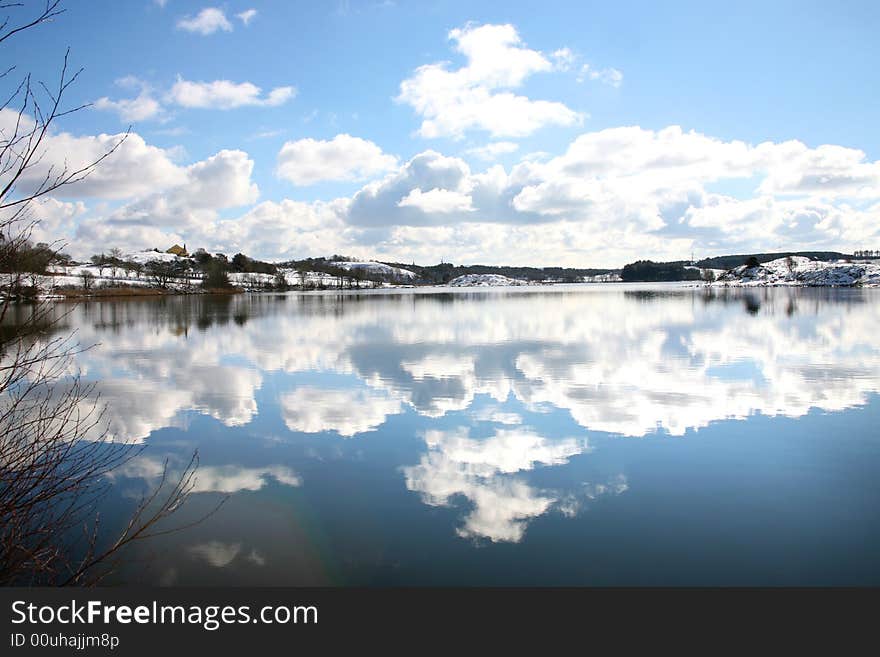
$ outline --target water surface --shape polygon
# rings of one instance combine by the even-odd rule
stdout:
[[[880,290],[836,289],[709,290],[671,285],[588,285],[541,288],[179,297],[88,302],[75,307],[63,322],[83,342],[100,344],[77,358],[85,379],[99,382],[115,438],[145,442],[146,451],[116,474],[104,514],[117,521],[160,476],[165,459],[178,472],[197,448],[201,461],[196,492],[178,516],[181,523],[230,496],[220,511],[196,527],[146,543],[117,575],[119,581],[173,584],[507,585],[880,584]]]

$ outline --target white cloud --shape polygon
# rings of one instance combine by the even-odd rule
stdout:
[[[161,111],[161,104],[151,96],[145,93],[141,93],[138,97],[130,99],[123,99],[116,101],[111,100],[107,97],[103,97],[94,102],[95,109],[113,111],[117,112],[122,120],[128,122],[136,122],[153,118],[157,116]]]
[[[63,132],[48,135],[43,139],[40,161],[27,170],[18,183],[19,193],[25,193],[43,181],[51,169],[56,174],[66,167],[71,171],[87,166],[116,147],[116,151],[108,157],[83,180],[74,185],[64,186],[55,196],[61,198],[80,198],[125,199],[172,185],[181,179],[182,169],[175,164],[168,151],[149,145],[138,133],[131,133],[121,144],[124,134],[103,134],[92,136],[77,136]],[[14,134],[17,113],[8,109],[0,110],[0,134]],[[5,178],[0,174],[0,183]],[[25,121],[32,123],[26,116]]]
[[[469,214],[470,203],[461,203],[473,187],[470,169],[463,160],[444,156],[434,151],[426,151],[416,156],[406,163],[396,172],[379,181],[367,185],[354,195],[348,214],[349,221],[357,225],[393,225],[410,224],[419,225],[443,222],[453,218],[449,216],[457,208]],[[425,194],[426,205],[416,202]],[[434,209],[428,203],[431,199],[438,201]],[[409,197],[413,202],[400,202]],[[431,218],[432,213],[443,215]]]
[[[491,437],[483,439],[472,439],[466,430],[448,431],[430,430],[425,433],[424,440],[429,448],[442,451],[446,457],[458,463],[465,464],[471,473],[483,476],[490,476],[496,473],[513,473],[534,468],[537,464],[548,465],[558,465],[564,463],[572,456],[582,453],[588,449],[586,440],[571,438],[552,441],[527,428],[512,429],[496,429]]]
[[[287,486],[296,487],[301,485],[301,478],[288,467],[280,465],[274,465],[263,467],[245,467],[234,465],[200,465],[194,477],[192,492],[201,493],[217,492],[229,494],[246,490],[253,491],[262,489],[270,479]]]
[[[164,96],[164,101],[188,108],[213,109],[226,110],[244,106],[264,106],[269,107],[280,106],[296,96],[297,89],[292,86],[283,86],[272,89],[264,96],[260,87],[250,82],[237,83],[227,80],[218,80],[207,82],[186,80],[178,75],[177,81]],[[93,104],[96,109],[117,112],[123,121],[132,122],[165,117],[165,111],[150,85],[132,76],[128,76],[116,81],[120,86],[139,89],[139,95],[134,98],[115,100],[105,97],[99,99]]]
[[[355,242],[352,230],[343,223],[344,201],[325,203],[308,203],[285,199],[279,202],[265,201],[248,210],[243,216],[221,221],[215,225],[213,238],[206,243],[216,244],[216,249],[232,253],[239,251],[277,259],[303,258],[315,253],[334,252],[349,252]]]
[[[228,566],[238,555],[241,550],[241,543],[234,544],[217,541],[210,541],[205,543],[194,545],[189,548],[189,552],[194,556],[203,560],[208,564],[216,568],[222,568]]]
[[[859,150],[832,145],[812,147],[797,141],[754,144],[717,138],[672,126],[657,131],[630,126],[583,133],[558,156],[475,170],[463,159],[428,150],[399,164],[372,142],[342,134],[330,140],[306,139],[287,143],[278,156],[278,175],[298,184],[364,178],[392,169],[381,178],[368,182],[349,198],[308,202],[285,199],[257,204],[259,191],[251,178],[254,162],[244,151],[226,151],[184,167],[185,153],[151,146],[135,132],[85,180],[55,195],[58,203],[92,198],[88,206],[57,206],[49,215],[71,219],[45,222],[46,231],[56,228],[80,250],[102,250],[109,242],[124,247],[151,247],[174,241],[200,242],[228,252],[242,251],[258,257],[290,258],[335,252],[399,261],[505,262],[509,264],[619,266],[636,258],[681,259],[693,250],[702,255],[782,248],[801,250],[849,250],[880,241],[880,164]],[[84,166],[116,145],[122,135],[79,136],[61,132],[46,136],[44,157],[19,182],[20,193],[42,181],[50,166]],[[0,130],[14,131],[15,112],[0,111]],[[505,151],[512,142],[491,142],[489,146]],[[135,89],[140,82],[131,78],[120,82]],[[124,202],[102,206],[101,200]]]
[[[402,409],[401,402],[382,393],[368,388],[352,389],[321,388],[309,386],[302,386],[281,396],[280,401],[281,411],[286,425],[290,430],[308,433],[335,431],[341,436],[348,437],[376,429],[383,424],[388,416],[400,413]]]
[[[808,194],[824,198],[843,196],[862,198],[880,198],[880,161],[866,162],[866,154],[861,150],[834,145],[822,145],[812,149],[798,141],[788,141],[780,144],[762,144],[756,150],[766,169],[767,175],[759,187],[760,192],[769,194],[796,195]]]
[[[197,15],[181,18],[177,23],[177,28],[187,31],[204,35],[209,35],[219,31],[224,31],[229,32],[233,30],[233,26],[227,18],[223,10],[215,7],[208,7],[202,9]]]
[[[531,429],[497,430],[492,437],[481,439],[471,438],[466,427],[447,431],[429,430],[423,435],[429,450],[417,465],[404,468],[407,488],[420,493],[424,502],[432,506],[450,506],[459,495],[467,498],[472,506],[456,533],[463,537],[486,538],[494,542],[517,542],[522,540],[528,522],[552,509],[560,500],[557,492],[537,490],[515,474],[533,469],[538,465],[550,466],[564,463],[572,457],[587,450],[586,441],[570,438],[551,440],[536,434]]]
[[[516,142],[500,141],[498,142],[492,142],[481,147],[476,147],[468,149],[465,153],[476,157],[485,161],[493,161],[497,159],[499,155],[512,153],[518,150],[519,146]]]
[[[470,25],[449,32],[449,39],[453,41],[455,50],[465,56],[467,65],[452,71],[446,61],[418,67],[413,76],[402,82],[397,100],[411,105],[423,119],[419,132],[421,136],[430,138],[447,136],[461,138],[466,130],[476,129],[488,131],[493,137],[529,135],[545,125],[575,125],[581,123],[583,116],[558,102],[531,99],[505,90],[519,87],[531,74],[553,70],[553,63],[540,52],[526,48],[513,25]]]
[[[432,214],[436,213],[445,214],[455,212],[470,212],[474,211],[471,197],[467,194],[445,189],[434,188],[424,193],[419,189],[413,189],[402,199],[398,203],[398,207],[409,207],[416,208],[425,213]]]
[[[154,96],[151,86],[145,82],[133,76],[128,76],[118,79],[115,83],[124,88],[140,90],[135,98],[122,99],[114,101],[107,97],[99,98],[93,105],[95,109],[116,112],[124,122],[136,122],[160,117],[163,113],[163,109],[160,103]]]
[[[272,89],[267,96],[261,96],[262,92],[261,88],[250,82],[235,83],[228,80],[217,80],[210,82],[194,82],[178,77],[169,94],[170,100],[179,105],[190,108],[231,109],[243,106],[279,106],[296,96],[296,88],[292,86],[283,86]]]
[[[251,8],[237,14],[236,13],[236,17],[247,27],[253,19],[258,13],[256,9]]]
[[[135,199],[102,215],[89,217],[80,222],[76,234],[79,249],[96,248],[100,250],[107,244],[115,244],[128,249],[152,248],[159,245],[197,239],[204,244],[213,244],[220,220],[219,211],[256,202],[259,192],[257,185],[252,182],[253,161],[242,151],[224,150],[204,160],[180,169],[178,180],[174,184]],[[252,400],[244,400],[242,408],[235,411],[238,417],[245,417],[249,412]]]
[[[456,261],[485,261],[487,254],[505,253],[504,261],[535,264],[565,260],[571,264],[588,261],[599,266],[617,266],[649,252],[653,258],[679,258],[693,250],[719,254],[732,249],[804,248],[842,249],[880,238],[877,209],[880,200],[880,162],[869,162],[862,151],[835,146],[809,147],[799,142],[749,144],[739,141],[726,141],[674,126],[656,131],[626,126],[586,133],[573,140],[564,154],[542,161],[524,161],[508,169],[496,165],[481,173],[472,172],[465,162],[429,150],[414,157],[385,179],[368,184],[353,196],[347,220],[355,226],[388,226],[389,236],[374,248],[383,250],[383,257],[409,260],[421,254],[430,259],[437,251]],[[420,199],[435,190],[448,190],[470,198],[470,204],[400,203],[404,198]],[[742,180],[754,190],[744,198],[733,198],[713,190],[715,186]],[[512,245],[528,244],[521,252]]]
[[[44,198],[31,203],[27,210],[27,220],[35,222],[31,230],[30,237],[33,242],[43,242],[54,245],[62,251],[67,248],[70,237],[70,229],[78,219],[88,211],[83,201],[63,202],[53,198]]]
[[[309,185],[325,181],[342,181],[363,179],[392,169],[397,163],[397,158],[383,152],[381,148],[373,142],[346,134],[338,134],[331,140],[316,140],[310,138],[285,142],[278,155],[277,175],[297,185]]]

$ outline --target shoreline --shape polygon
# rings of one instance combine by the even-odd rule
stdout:
[[[61,289],[39,297],[45,299],[81,299],[147,296],[151,297],[160,296],[170,296],[216,294],[230,295],[246,293],[246,289],[234,288],[225,289],[221,288],[184,290],[180,289],[165,289],[140,286],[129,286],[111,287],[107,286],[90,291],[79,288]]]

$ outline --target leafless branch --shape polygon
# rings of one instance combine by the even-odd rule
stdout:
[[[61,0],[47,0],[45,7],[39,16],[27,23],[22,24],[7,30],[11,18],[6,17],[0,27],[0,44],[10,37],[27,29],[35,27],[43,23],[48,22],[66,11],[65,9],[58,9]],[[0,5],[0,10],[16,7],[22,7],[24,3],[5,3]]]
[[[183,504],[193,489],[197,454],[177,479],[169,479],[164,471],[160,484],[140,503],[119,535],[108,538],[95,509],[110,489],[112,473],[144,448],[127,441],[118,442],[109,432],[105,408],[93,383],[85,382],[76,371],[75,357],[88,347],[79,345],[66,323],[70,312],[47,302],[20,303],[25,291],[37,288],[33,281],[59,253],[58,243],[33,245],[30,238],[37,223],[30,212],[39,198],[82,180],[122,145],[130,132],[126,132],[103,155],[84,165],[45,165],[48,137],[56,120],[87,106],[64,107],[64,96],[83,70],[70,71],[68,50],[65,54],[57,83],[51,86],[25,75],[3,98],[0,112],[13,112],[15,117],[5,129],[0,125],[0,584],[98,584],[122,557],[126,545],[190,526],[167,527],[164,521]],[[0,42],[63,14],[59,0],[47,0],[39,16],[11,27],[10,18],[0,19]],[[2,2],[0,10],[21,7],[20,3]],[[0,75],[5,81],[16,68],[9,65]],[[78,535],[86,549],[73,549]]]

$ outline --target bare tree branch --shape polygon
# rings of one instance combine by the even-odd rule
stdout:
[[[94,384],[83,381],[76,369],[75,357],[90,347],[81,347],[67,325],[70,311],[35,298],[31,304],[20,300],[37,294],[36,279],[59,254],[57,243],[32,245],[31,237],[37,222],[31,215],[32,206],[41,197],[83,180],[126,141],[128,131],[97,159],[79,166],[43,164],[47,151],[46,141],[56,120],[87,106],[64,107],[64,95],[83,70],[70,73],[68,48],[55,86],[33,81],[28,73],[4,97],[0,112],[14,111],[15,119],[5,129],[0,125],[0,584],[98,584],[119,561],[126,545],[191,526],[166,527],[162,522],[175,512],[193,491],[198,458],[196,454],[177,480],[167,480],[167,462],[160,483],[137,507],[117,537],[106,537],[95,508],[110,490],[112,473],[142,451],[143,446],[115,439],[110,433],[105,410]],[[63,14],[59,0],[47,0],[40,16],[11,28],[10,17],[0,20],[0,42]],[[3,81],[16,69],[13,64],[0,74]],[[21,7],[20,3],[4,2],[0,10]],[[85,541],[85,549],[74,549],[77,541]],[[29,185],[21,194],[17,191],[22,184]]]
[[[7,17],[0,27],[0,42],[4,41],[15,34],[49,21],[66,11],[66,9],[56,9],[62,0],[47,0],[45,7],[41,14],[30,22],[18,26],[7,31],[3,35],[3,31],[7,28],[10,19]],[[0,5],[0,9],[6,9],[14,7],[22,7],[23,3],[6,3]]]

